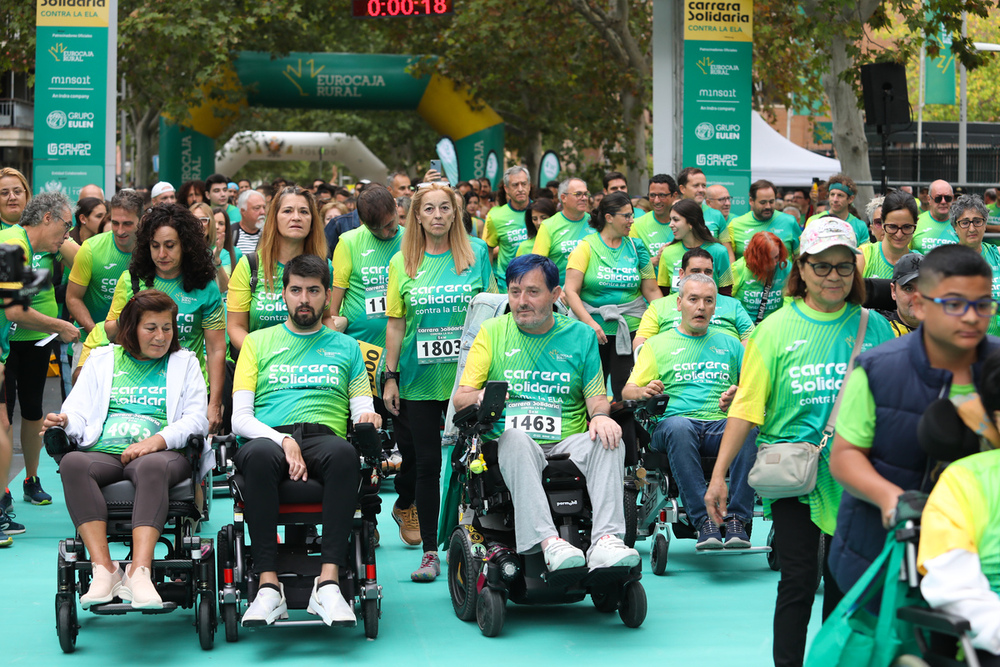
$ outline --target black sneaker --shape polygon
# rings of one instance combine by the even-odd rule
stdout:
[[[698,540],[696,544],[696,549],[721,549],[723,546],[723,538],[718,526],[710,518],[706,518],[698,529]]]
[[[12,515],[0,509],[0,532],[5,533],[8,535],[22,534],[26,531],[25,526],[12,520]]]
[[[3,498],[0,501],[0,511],[11,512],[13,508],[13,501],[11,492],[9,488],[6,488]]]
[[[727,549],[740,548],[749,548],[751,544],[749,537],[746,532],[743,522],[734,516],[730,516],[725,519],[726,534],[723,546]]]
[[[43,490],[38,475],[25,479],[23,485],[23,494],[24,500],[36,505],[51,505],[52,497]]]

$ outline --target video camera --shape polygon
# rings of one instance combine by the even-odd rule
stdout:
[[[19,246],[7,244],[0,244],[0,299],[11,299],[12,303],[4,305],[4,308],[19,305],[26,309],[30,306],[32,298],[48,286],[50,279],[50,271],[43,269],[35,270],[25,265],[25,258],[23,249]]]

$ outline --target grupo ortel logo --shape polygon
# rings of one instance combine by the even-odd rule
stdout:
[[[711,122],[702,122],[695,127],[695,134],[697,138],[704,141],[713,139],[715,135],[715,129]]]
[[[54,110],[47,115],[46,120],[48,127],[54,130],[58,130],[64,128],[67,123],[67,117],[66,113],[60,110]]]

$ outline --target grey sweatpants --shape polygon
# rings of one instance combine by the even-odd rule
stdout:
[[[614,450],[605,449],[599,441],[591,440],[587,432],[573,435],[558,443],[540,445],[519,429],[507,429],[498,440],[498,458],[501,473],[514,499],[516,547],[519,553],[529,552],[544,540],[557,534],[542,485],[542,472],[546,466],[546,455],[569,453],[571,459],[586,477],[587,488],[593,508],[593,527],[591,543],[608,534],[622,535],[625,529],[623,504],[624,446],[621,442]]]

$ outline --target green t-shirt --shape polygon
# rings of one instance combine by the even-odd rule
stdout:
[[[483,238],[489,246],[499,248],[495,269],[495,274],[499,289],[505,292],[506,286],[505,278],[507,265],[514,258],[521,243],[528,239],[528,234],[525,222],[525,210],[514,210],[509,203],[502,206],[491,208],[487,215],[483,232]]]
[[[381,347],[385,347],[386,321],[385,316],[389,261],[400,249],[404,231],[404,227],[398,227],[397,232],[392,238],[384,240],[374,235],[364,224],[341,235],[334,253],[333,262],[334,267],[333,286],[345,290],[339,314],[348,319],[348,325],[345,333],[357,339]]]
[[[508,383],[508,395],[503,419],[498,421],[486,437],[495,440],[506,428],[519,428],[536,440],[554,442],[587,430],[586,400],[606,393],[596,336],[591,328],[580,322],[558,314],[554,314],[554,325],[547,333],[535,335],[525,333],[518,328],[510,313],[484,321],[471,347],[460,383],[464,386],[482,388],[487,381],[504,381]]]
[[[668,223],[657,221],[654,211],[651,211],[635,219],[629,234],[630,237],[642,239],[649,253],[651,258],[655,258],[662,248],[671,243],[674,239],[673,233]],[[659,263],[654,268],[659,275]]]
[[[798,252],[801,230],[795,219],[791,215],[775,211],[769,221],[759,221],[751,211],[734,219],[730,222],[726,233],[721,239],[731,241],[736,258],[741,258],[750,239],[758,232],[765,231],[773,233],[783,242],[787,249],[790,257],[795,256]]]
[[[917,226],[910,244],[911,249],[926,255],[934,248],[941,245],[956,244],[960,241],[949,219],[941,223],[931,216],[930,211],[925,211],[918,216]]]
[[[231,204],[227,204],[227,214],[231,223],[237,223],[241,222],[242,218],[240,209],[236,206]]]
[[[715,328],[741,341],[748,339],[754,328],[753,321],[735,298],[717,294],[715,313],[710,321],[710,329]],[[678,308],[678,293],[674,292],[666,297],[655,300],[643,315],[636,336],[650,339],[660,333],[677,327],[681,320],[681,314]]]
[[[230,259],[231,257],[229,251],[225,249],[220,250],[220,259],[221,265],[230,277],[235,269],[235,263],[236,265],[245,254],[238,248],[234,247],[234,253],[235,261],[231,263]]]
[[[350,398],[371,396],[370,382],[358,343],[355,339],[325,327],[308,334],[295,333],[284,324],[251,332],[244,340],[234,377],[234,391],[247,390],[254,392],[254,416],[267,426],[274,427],[299,423],[316,423],[325,425],[341,437],[346,437],[347,422],[350,412]]]
[[[708,228],[714,237],[719,238],[721,234],[725,231],[729,223],[720,211],[709,206],[707,203],[703,202],[701,206],[705,223]]]
[[[571,221],[561,211],[554,216],[544,221],[538,231],[535,241],[533,253],[549,257],[556,265],[560,273],[559,281],[562,286],[565,282],[565,272],[569,256],[579,243],[594,230],[588,223],[589,216],[585,215],[580,221]]]
[[[848,442],[857,447],[867,449],[873,445],[876,425],[876,405],[870,390],[866,371],[861,367],[855,367],[848,378],[835,427],[838,434]],[[951,384],[949,391],[949,398],[964,396],[976,392],[975,384]]]
[[[273,289],[268,291],[263,268],[258,266],[257,284],[252,295],[250,291],[250,270],[248,258],[244,256],[239,260],[230,280],[227,296],[227,307],[230,312],[248,312],[248,331],[250,332],[284,323],[287,319],[287,308],[282,295],[284,264],[276,263],[273,279]],[[332,264],[328,261],[330,269],[332,287],[333,271]]]
[[[870,234],[865,222],[853,215],[849,213],[845,221],[851,226],[855,233],[858,248],[870,242]],[[806,227],[817,219],[824,217],[839,217],[827,212],[823,212],[814,215],[807,219],[806,223]]]
[[[850,303],[834,313],[817,312],[797,298],[761,322],[748,342],[739,387],[728,415],[761,425],[757,443],[803,442],[820,443],[825,426],[848,365],[860,319],[860,307]],[[811,520],[826,534],[833,535],[842,489],[830,474],[828,465],[830,446],[822,450],[816,486],[809,495],[800,497],[800,501],[809,504]],[[881,315],[870,311],[862,352],[894,337],[891,327]]]
[[[159,359],[137,360],[119,346],[114,346],[114,367],[108,412],[100,438],[90,451],[119,455],[132,444],[142,441],[161,431],[167,424],[166,405],[166,373],[169,355],[165,355]]]
[[[610,248],[599,234],[595,232],[586,237],[574,250],[568,260],[567,269],[579,270],[584,274],[580,296],[583,302],[594,307],[626,304],[642,296],[641,280],[654,278],[654,273],[645,244],[628,237],[622,238],[618,248]],[[607,335],[617,335],[618,322],[607,322],[596,312],[591,315]],[[637,328],[640,318],[625,314],[625,318],[631,332]]]
[[[1000,209],[995,202],[994,204],[987,205],[988,216],[987,223],[989,225],[996,225],[1000,224]],[[983,242],[995,245],[1000,245],[1000,239],[996,238],[986,238]]]
[[[165,293],[172,298],[178,307],[177,324],[180,345],[192,351],[198,358],[204,373],[206,368],[204,334],[204,330],[226,330],[226,312],[216,280],[210,280],[205,287],[189,292],[184,291],[182,277],[169,280],[155,277],[152,287]],[[107,317],[107,321],[117,321],[124,306],[133,296],[132,278],[130,271],[125,271],[121,276],[116,287],[112,304]],[[140,280],[140,290],[148,288]]]
[[[92,237],[83,242],[76,256],[69,278],[72,282],[86,288],[83,298],[83,302],[94,322],[99,322],[105,320],[111,305],[115,290],[122,273],[127,269],[132,254],[121,251],[114,241],[114,233],[103,233]]]
[[[886,258],[883,249],[883,245],[880,241],[876,243],[869,243],[859,248],[865,259],[865,266],[863,274],[863,278],[871,278],[892,279],[894,271],[894,265],[890,264]]]
[[[24,228],[19,225],[14,225],[0,232],[0,243],[5,243],[21,246],[27,260],[29,257],[30,265],[33,270],[46,269],[51,275],[56,261],[61,261],[61,256],[50,253],[35,253],[31,246],[30,241]],[[54,287],[50,285],[32,299],[31,308],[44,315],[55,318],[59,317],[59,307],[56,301]],[[48,333],[18,327],[12,323],[9,330],[9,341],[36,341],[48,337]]]
[[[690,336],[675,326],[647,340],[641,349],[628,382],[643,387],[655,379],[662,380],[664,392],[670,399],[664,413],[665,418],[679,415],[692,419],[711,421],[725,419],[725,414],[719,408],[719,398],[730,386],[738,383],[744,351],[738,339],[711,328],[702,336]]]
[[[682,242],[674,242],[663,249],[659,264],[660,269],[657,275],[657,282],[662,287],[669,287],[672,291],[676,291],[683,257],[686,252],[692,249],[684,246]],[[733,280],[729,255],[727,249],[720,243],[707,243],[697,247],[704,249],[713,257],[713,278],[719,288],[726,287],[732,285]]]
[[[405,329],[397,370],[400,374],[399,389],[401,398],[409,400],[446,400],[451,397],[461,345],[461,335],[468,307],[475,295],[481,292],[498,292],[485,245],[472,244],[475,263],[456,276],[454,259],[451,250],[435,255],[426,253],[413,279],[406,274],[403,253],[398,253],[390,259],[387,295],[387,317],[405,318]]]
[[[1000,300],[1000,249],[996,246],[983,242],[981,254],[990,266],[992,271],[992,298],[996,300]],[[1000,336],[1000,316],[995,315],[991,318],[987,333],[989,335],[996,336]]]
[[[741,257],[732,265],[733,281],[732,295],[742,306],[752,321],[757,320],[765,290],[765,284],[746,267],[745,258]],[[786,260],[784,266],[777,266],[768,291],[767,302],[763,315],[765,318],[783,305],[783,291],[791,270],[791,260]]]
[[[518,257],[528,254],[532,254],[535,240],[534,238],[527,238],[519,244],[515,256]]]

